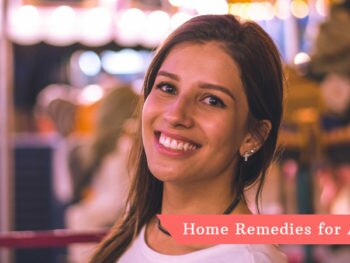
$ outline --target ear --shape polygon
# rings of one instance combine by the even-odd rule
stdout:
[[[257,123],[257,124],[244,138],[239,149],[240,155],[243,156],[247,153],[251,153],[248,155],[251,155],[258,151],[268,137],[269,134],[272,126],[270,121],[268,120],[262,120]]]

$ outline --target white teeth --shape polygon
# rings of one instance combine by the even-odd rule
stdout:
[[[165,141],[165,137],[161,135],[159,139],[160,144],[164,145]]]
[[[171,144],[170,138],[166,138],[164,143],[164,147],[165,146],[170,148]]]
[[[170,148],[175,149],[177,149],[177,141],[176,140],[172,140],[171,143]]]
[[[166,135],[161,134],[159,138],[159,143],[167,148],[173,149],[176,150],[180,150],[184,151],[193,150],[197,149],[197,146],[189,143],[190,142],[185,142],[173,139],[165,136]]]
[[[184,150],[187,151],[188,150],[190,145],[188,144],[190,143],[185,143],[184,146]]]

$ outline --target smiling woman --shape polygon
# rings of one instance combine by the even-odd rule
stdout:
[[[247,131],[248,104],[235,62],[215,41],[202,44],[184,43],[177,45],[164,61],[157,75],[152,89],[143,107],[142,121],[143,140],[149,168],[156,178],[165,183],[169,181],[175,183],[164,185],[170,190],[163,193],[163,200],[168,198],[169,193],[180,192],[175,187],[181,187],[181,192],[186,188],[192,191],[195,186],[206,190],[198,193],[197,199],[203,201],[193,207],[187,202],[187,206],[181,205],[181,211],[175,211],[167,206],[167,202],[163,203],[162,212],[167,213],[217,213],[224,209],[233,199],[231,188],[227,185],[232,185],[233,181],[232,171],[234,171],[239,156],[238,149]],[[216,195],[218,189],[226,192],[222,196],[219,204],[213,203],[213,207],[208,207],[204,200],[209,198],[212,200]]]
[[[273,158],[282,113],[283,85],[281,62],[276,48],[269,36],[256,24],[252,22],[240,23],[233,15],[207,15],[193,18],[174,31],[158,49],[145,77],[144,93],[139,144],[135,146],[136,168],[124,217],[101,244],[90,262],[233,262],[286,262],[284,255],[273,245],[220,245],[211,247],[183,245],[177,244],[156,218],[157,213],[172,214],[250,214],[245,198],[245,189],[256,182],[259,186],[256,195],[257,204],[268,166]]]

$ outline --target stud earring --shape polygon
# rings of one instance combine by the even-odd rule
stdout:
[[[247,162],[249,157],[254,154],[255,150],[256,149],[251,149],[251,150],[244,153],[244,161]]]

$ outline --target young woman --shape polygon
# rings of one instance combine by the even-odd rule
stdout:
[[[177,244],[156,218],[156,214],[250,214],[244,194],[246,188],[255,183],[259,185],[256,197],[257,202],[267,169],[273,157],[282,113],[283,84],[281,62],[276,48],[269,36],[254,22],[239,23],[232,15],[207,15],[195,17],[174,31],[157,51],[145,77],[144,88],[144,102],[142,110],[142,132],[138,149],[137,164],[124,218],[102,243],[91,262],[226,262],[286,262],[284,255],[273,245],[239,245],[193,246]]]

